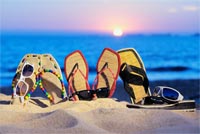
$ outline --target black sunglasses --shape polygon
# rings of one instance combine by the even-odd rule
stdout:
[[[92,100],[94,96],[95,93],[97,97],[100,98],[107,98],[109,95],[109,89],[107,88],[99,88],[101,89],[92,90],[88,90],[78,91],[72,94],[69,98],[69,99],[73,97],[75,95],[77,95],[79,98],[79,100]]]

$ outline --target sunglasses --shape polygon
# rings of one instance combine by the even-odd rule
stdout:
[[[23,65],[23,66],[20,77],[15,87],[14,92],[14,96],[19,97],[21,102],[24,102],[24,97],[28,91],[29,87],[29,86],[25,80],[25,78],[28,78],[33,74],[34,70],[34,66],[27,62]]]
[[[72,94],[69,98],[70,99],[75,95],[77,95],[80,101],[81,100],[92,100],[94,96],[94,94],[99,98],[107,98],[109,95],[109,89],[107,88],[99,88],[101,89],[91,90],[87,90],[79,91],[77,92]]]
[[[175,102],[183,100],[184,96],[183,98],[183,94],[182,96],[181,93],[175,89],[170,87],[161,86],[157,86],[157,88],[156,86],[153,92],[153,96],[159,96],[166,100],[171,102]]]
[[[79,100],[92,100],[93,96],[93,92],[90,90],[82,90],[84,91],[80,91],[75,94],[78,96]]]

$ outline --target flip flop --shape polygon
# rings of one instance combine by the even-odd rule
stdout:
[[[41,66],[40,71],[41,73],[39,74],[41,79],[40,80],[40,87],[53,104],[57,103],[61,101],[66,97],[66,93],[63,81],[63,79],[60,67],[56,60],[55,59],[51,54],[42,54],[41,57]]]
[[[183,111],[190,112],[194,112],[196,110],[195,101],[193,100],[184,100],[176,103],[170,104],[156,104],[148,105],[132,104],[127,104],[128,109],[129,108],[140,109],[154,109],[169,110]]]
[[[119,53],[121,61],[120,76],[124,83],[124,87],[128,94],[130,95],[132,104],[133,103],[138,103],[142,101],[142,99],[151,94],[150,91],[148,79],[147,77],[145,68],[142,60],[136,50],[132,48],[125,48],[127,49],[123,49],[116,51]]]
[[[113,94],[115,90],[116,86],[116,82],[119,74],[120,64],[120,58],[118,54],[114,51],[108,48],[105,48],[101,54],[101,55],[98,60],[97,67],[96,65],[97,75],[95,79],[93,84],[93,88],[91,89],[95,90],[95,92],[98,98],[101,98],[112,97]]]
[[[19,64],[17,68],[16,73],[13,79],[12,83],[12,87],[13,91],[12,97],[14,100],[14,90],[16,90],[15,87],[16,89],[16,84],[17,84],[20,78],[20,77],[24,77],[20,75],[22,75],[22,70],[25,64],[31,64],[29,65],[33,66],[33,71],[32,69],[33,73],[29,76],[31,77],[26,77],[24,81],[25,81],[26,85],[28,85],[28,91],[26,93],[30,92],[31,91],[35,90],[34,84],[35,86],[36,82],[36,77],[39,71],[40,65],[40,55],[36,54],[26,54],[22,59]],[[24,96],[25,98],[25,95]]]
[[[66,78],[68,82],[68,88],[69,98],[76,101],[77,100],[89,100],[93,99],[90,97],[92,96],[90,91],[90,87],[88,83],[88,74],[89,70],[88,65],[86,61],[86,60],[81,52],[82,51],[77,50],[73,52],[66,56],[64,64],[65,70],[64,68],[65,72]]]

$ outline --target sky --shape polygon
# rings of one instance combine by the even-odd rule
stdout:
[[[74,32],[103,32],[107,33],[113,31],[113,29],[118,28],[122,29],[124,33],[196,33],[200,30],[199,26],[200,8],[200,0],[1,0],[1,8],[0,12],[1,20],[1,31],[51,31]]]

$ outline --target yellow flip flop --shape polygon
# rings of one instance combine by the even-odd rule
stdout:
[[[150,92],[148,80],[146,73],[146,71],[143,63],[142,60],[136,50],[132,48],[125,48],[127,49],[123,49],[116,51],[119,53],[121,61],[120,76],[124,83],[125,90],[127,91],[131,98],[132,103],[139,103],[145,97],[150,95]]]

